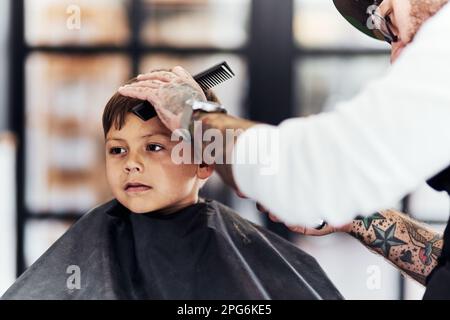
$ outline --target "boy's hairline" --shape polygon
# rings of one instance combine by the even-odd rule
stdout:
[[[145,121],[132,112],[129,111],[124,120],[123,126],[119,129],[114,125],[114,124],[110,126],[109,130],[104,134],[104,138],[105,144],[109,140],[126,140],[124,139],[112,139],[107,137],[111,130],[121,131],[125,126],[128,121],[127,117],[132,116],[133,116],[137,118],[141,121],[143,122],[147,122],[155,118],[159,119],[157,115]],[[145,138],[154,135],[161,135],[166,137],[171,138],[171,133],[165,132],[164,132],[160,129],[156,129],[155,132],[151,131],[143,136],[139,137],[141,138]],[[162,127],[166,128],[162,122],[161,121]]]
[[[155,132],[148,134],[144,135],[138,138],[141,139],[146,138],[154,136],[159,136],[157,135],[163,136],[169,138],[170,138],[169,134],[162,132],[161,132],[157,131],[159,132]],[[116,140],[127,141],[126,139],[115,137],[111,137],[109,138],[105,137],[105,142],[107,142],[111,140]]]
[[[140,100],[133,98],[128,98],[124,96],[120,95],[117,91],[110,99],[105,107],[103,111],[102,119],[104,132],[104,138],[106,142],[107,135],[112,128],[121,129],[125,123],[125,118],[127,117],[127,113],[135,115],[131,110],[123,114],[123,120],[120,120],[120,117],[118,118],[116,113],[114,118],[108,120],[107,125],[107,130],[105,133],[105,113],[109,104],[111,103],[113,99],[122,99],[126,101],[127,99],[134,100]],[[215,102],[220,102],[220,100],[212,89],[208,90],[204,92],[208,100]],[[139,80],[135,77],[130,79],[125,83],[133,83]],[[152,71],[166,71],[171,72],[171,69],[158,69]],[[124,122],[116,122],[119,120]]]

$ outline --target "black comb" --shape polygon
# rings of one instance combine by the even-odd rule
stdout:
[[[235,75],[229,65],[224,61],[194,76],[194,78],[200,86],[204,92],[221,83],[230,79]],[[146,121],[155,116],[156,116],[156,112],[151,104],[147,101],[142,101],[144,102],[138,104],[137,106],[133,107],[132,112],[140,118],[145,121]]]
[[[194,76],[194,78],[203,90],[206,91],[219,84],[225,81],[231,79],[235,75],[227,63],[225,61],[208,69]]]

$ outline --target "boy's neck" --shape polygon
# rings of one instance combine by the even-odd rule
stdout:
[[[168,215],[175,213],[189,206],[193,205],[197,203],[204,202],[204,200],[196,195],[194,199],[192,199],[175,204],[168,207],[156,210],[152,212],[151,213],[151,214],[155,213],[159,214]]]

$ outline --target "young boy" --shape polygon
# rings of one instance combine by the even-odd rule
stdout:
[[[103,126],[105,137],[106,163],[106,171],[108,183],[115,198],[123,205],[134,213],[142,213],[155,211],[170,214],[190,205],[197,203],[199,190],[213,172],[213,167],[208,165],[185,164],[177,165],[172,159],[172,150],[180,141],[171,141],[171,131],[165,127],[153,111],[154,117],[145,122],[132,113],[131,109],[143,101],[136,99],[129,98],[116,93],[106,105],[103,116]],[[208,97],[217,101],[215,95],[210,92]]]
[[[107,179],[115,199],[95,208],[85,215],[21,276],[5,294],[3,299],[341,299],[340,295],[314,259],[280,237],[243,219],[229,208],[215,201],[199,199],[198,192],[213,171],[213,167],[205,164],[174,164],[170,154],[178,141],[170,141],[171,133],[161,122],[152,109],[154,117],[144,122],[130,110],[143,101],[125,97],[116,93],[106,105],[103,116]],[[206,92],[208,100],[218,102],[213,92]]]

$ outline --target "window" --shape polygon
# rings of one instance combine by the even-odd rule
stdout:
[[[25,98],[16,100],[10,107],[16,121],[15,126],[19,139],[25,142],[23,152],[19,152],[18,166],[23,165],[24,173],[18,180],[17,192],[20,204],[18,222],[17,274],[19,274],[39,256],[77,219],[89,209],[112,198],[106,183],[104,167],[104,141],[101,120],[104,105],[121,84],[140,72],[181,64],[194,74],[223,61],[227,61],[236,75],[235,79],[218,87],[215,91],[231,114],[244,115],[248,80],[246,49],[249,35],[250,0],[196,0],[184,1],[162,0],[101,0],[97,1],[79,0],[46,0],[42,1],[19,0],[13,2],[13,22],[15,26],[15,71],[13,76],[16,95]],[[229,192],[215,176],[202,190],[204,194],[230,203]]]

